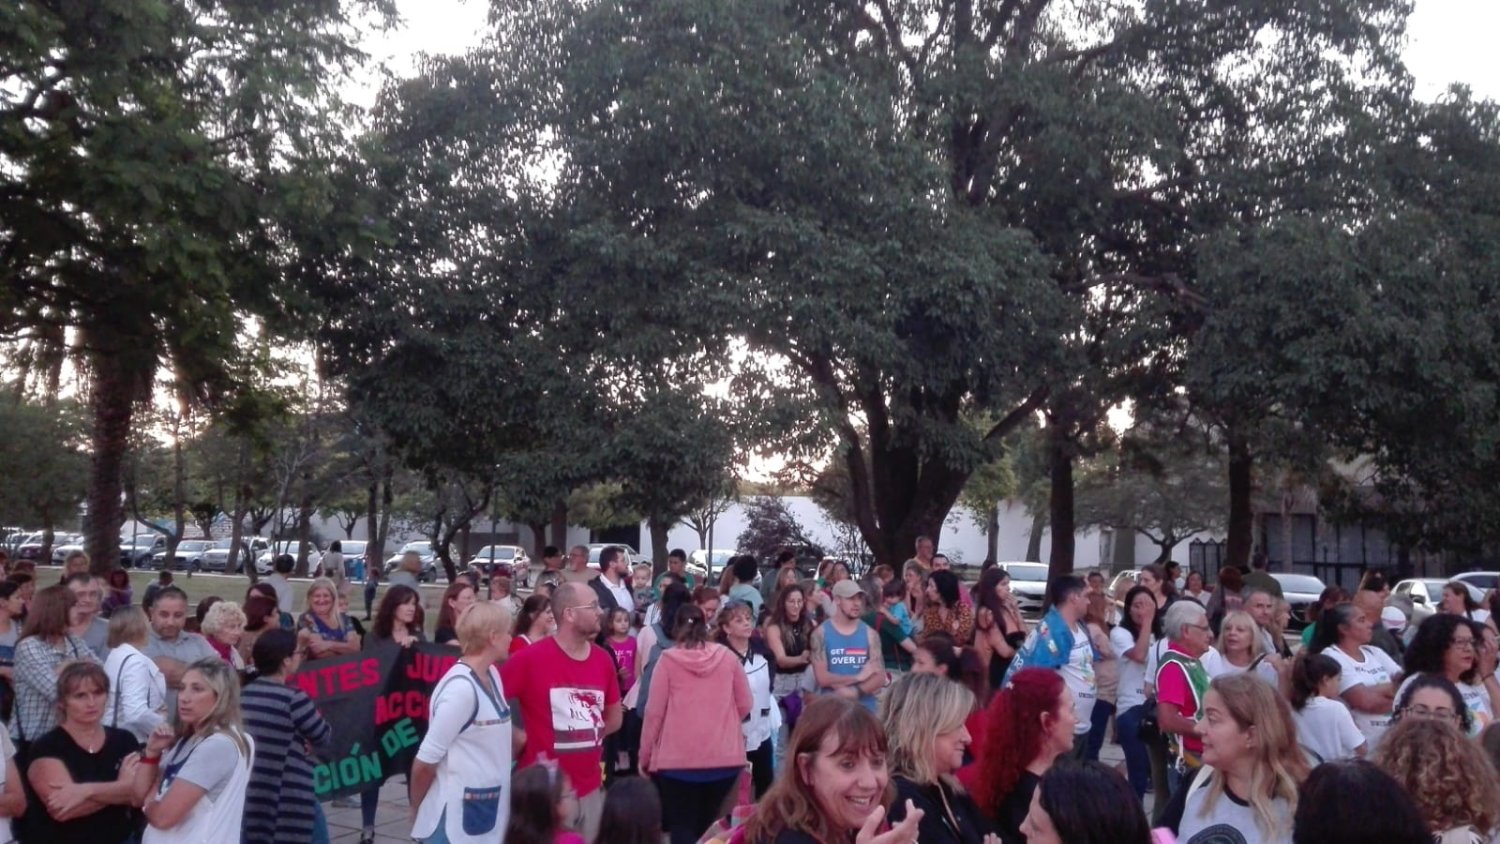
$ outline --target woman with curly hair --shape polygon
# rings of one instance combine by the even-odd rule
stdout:
[[[1500,698],[1500,684],[1496,678],[1496,652],[1486,645],[1482,625],[1468,621],[1457,615],[1436,614],[1425,619],[1418,628],[1405,653],[1405,665],[1408,675],[1395,695],[1399,701],[1408,687],[1420,676],[1433,675],[1444,677],[1457,688],[1470,715],[1470,735],[1476,735],[1493,720]]]
[[[988,709],[983,752],[975,755],[982,761],[961,771],[960,778],[982,812],[993,822],[1003,844],[1023,844],[1027,840],[1020,828],[1028,813],[1038,784],[1057,758],[1072,751],[1074,730],[1078,720],[1072,696],[1057,671],[1028,667],[1017,672],[1006,689],[996,696]]]
[[[1181,844],[1203,844],[1218,840],[1223,828],[1259,831],[1256,840],[1270,844],[1291,844],[1299,786],[1309,773],[1305,757],[1299,746],[1289,705],[1274,687],[1251,674],[1224,675],[1213,680],[1204,698],[1198,731],[1203,740],[1203,766],[1197,771],[1190,785],[1174,797],[1160,824],[1174,831]]]
[[[1405,718],[1390,729],[1375,756],[1376,764],[1396,779],[1415,799],[1437,842],[1444,844],[1487,844],[1490,832],[1500,821],[1500,776],[1479,744],[1468,739],[1453,721],[1427,718]]]

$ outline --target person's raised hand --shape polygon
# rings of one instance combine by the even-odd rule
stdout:
[[[877,806],[860,830],[856,838],[856,844],[917,844],[918,828],[924,814],[923,810],[917,808],[909,799],[906,803],[906,817],[886,832],[877,834],[878,829],[885,818],[886,812],[883,806]]]

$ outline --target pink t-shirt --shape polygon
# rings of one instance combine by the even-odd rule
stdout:
[[[541,755],[557,760],[581,797],[591,794],[602,786],[601,766],[606,710],[620,703],[621,693],[613,662],[600,646],[591,645],[588,658],[579,662],[566,654],[554,637],[549,637],[516,653],[502,666],[502,681],[508,698],[517,701],[528,740],[517,764],[518,769],[536,763]]]
[[[554,840],[556,844],[588,844],[581,834],[570,830],[559,831]]]
[[[612,638],[605,640],[614,653],[620,671],[622,695],[629,692],[635,681],[635,668],[637,651],[637,638],[628,635],[623,641],[617,641]]]
[[[1156,683],[1157,703],[1175,703],[1184,717],[1190,720],[1196,720],[1198,703],[1185,670],[1181,665],[1175,662],[1164,662],[1159,668]],[[1181,737],[1183,745],[1189,752],[1201,754],[1203,750],[1202,739],[1195,734]]]

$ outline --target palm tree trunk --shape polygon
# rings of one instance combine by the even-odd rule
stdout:
[[[119,535],[124,519],[122,496],[122,472],[134,410],[134,392],[129,372],[114,356],[100,354],[93,361],[93,381],[90,391],[90,406],[93,416],[91,437],[92,455],[87,499],[89,523],[87,547],[93,573],[104,577],[120,560]]]

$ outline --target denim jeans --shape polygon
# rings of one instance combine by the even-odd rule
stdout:
[[[1086,753],[1086,761],[1097,761],[1104,742],[1106,738],[1110,719],[1115,714],[1115,704],[1101,700],[1096,701],[1091,716],[1091,726]]]
[[[1146,704],[1140,704],[1120,713],[1116,719],[1117,737],[1125,757],[1127,777],[1138,797],[1143,797],[1150,782],[1150,761],[1147,748],[1138,735],[1139,726],[1147,711]]]

